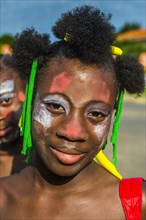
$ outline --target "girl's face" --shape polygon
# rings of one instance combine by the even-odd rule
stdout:
[[[24,84],[19,78],[15,72],[9,70],[5,70],[0,72],[0,144],[5,143],[9,143],[13,141],[19,136],[19,132],[18,123],[20,116],[21,112],[22,104],[24,100]]]
[[[48,68],[39,82],[37,92],[34,103],[33,114],[33,121],[32,132],[34,144],[41,159],[49,170],[50,169],[53,173],[62,176],[70,176],[77,173],[88,164],[90,163],[102,147],[108,134],[116,97],[115,87],[116,87],[113,77],[109,76],[109,73],[103,69],[92,66],[86,66],[77,60],[67,60],[65,59],[61,62],[53,61]]]

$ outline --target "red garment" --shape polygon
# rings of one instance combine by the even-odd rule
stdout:
[[[143,178],[130,178],[128,179],[123,179],[120,181],[120,185],[119,192],[123,207],[125,212],[126,218],[126,220],[141,220],[142,204],[142,184]]]

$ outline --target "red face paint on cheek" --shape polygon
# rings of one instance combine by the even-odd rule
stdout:
[[[66,90],[70,84],[72,80],[72,77],[68,74],[66,72],[62,72],[62,73],[58,75],[55,77],[54,78],[52,82],[51,89],[50,87],[50,92],[62,92]]]
[[[20,102],[24,102],[25,96],[23,92],[19,92],[18,95],[19,100]]]
[[[12,116],[12,110],[10,109],[6,110],[5,111],[1,113],[3,118],[8,118]]]

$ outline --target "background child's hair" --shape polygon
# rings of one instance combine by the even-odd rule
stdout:
[[[6,55],[0,54],[0,72],[3,72],[1,71],[5,72],[9,71],[14,72],[18,75],[20,79],[25,81],[26,79],[25,75],[24,74],[20,72],[19,68],[15,65],[13,57],[10,55]]]

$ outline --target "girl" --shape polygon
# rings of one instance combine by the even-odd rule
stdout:
[[[52,29],[54,34],[60,40],[50,45],[47,35],[45,39],[33,29],[28,29],[24,31],[18,36],[14,50],[14,55],[15,62],[21,71],[28,72],[32,65],[30,80],[27,87],[26,98],[20,125],[21,129],[21,133],[24,137],[24,141],[22,153],[27,155],[26,159],[28,162],[33,148],[35,148],[35,160],[33,165],[26,168],[19,173],[3,180],[1,184],[2,190],[1,201],[2,219],[68,219],[141,219],[146,217],[145,194],[145,183],[142,178],[126,180],[124,179],[120,181],[121,176],[112,165],[105,161],[102,151],[107,140],[112,116],[116,107],[116,116],[112,138],[112,142],[114,147],[114,164],[116,164],[116,154],[117,134],[122,106],[122,100],[125,89],[130,93],[139,94],[143,92],[144,88],[144,75],[142,66],[133,58],[127,55],[119,56],[123,53],[119,48],[115,48],[113,44],[115,37],[114,27],[110,23],[110,15],[106,17],[100,10],[90,6],[82,6],[62,15],[55,25]],[[98,163],[93,160],[97,156]],[[129,190],[131,185],[133,190]],[[136,185],[136,191],[133,189]]]

